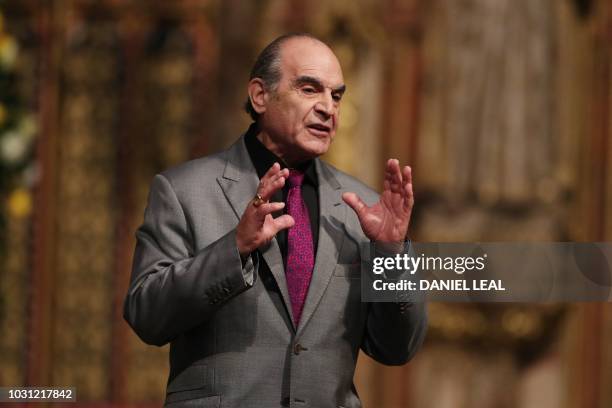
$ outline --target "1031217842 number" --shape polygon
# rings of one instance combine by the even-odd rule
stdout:
[[[0,387],[0,402],[16,402],[39,401],[57,401],[72,402],[76,401],[76,392],[74,387]]]

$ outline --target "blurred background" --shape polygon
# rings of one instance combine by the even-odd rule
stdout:
[[[0,9],[0,386],[76,386],[79,406],[161,406],[168,368],[168,349],[145,346],[120,318],[129,277],[135,230],[141,222],[152,175],[172,165],[228,147],[250,123],[242,109],[250,67],[260,49],[277,35],[290,31],[309,31],[329,43],[342,62],[348,91],[343,102],[340,131],[326,159],[378,189],[386,157],[394,157],[413,165],[417,200],[411,237],[418,241],[612,241],[612,2],[605,0],[286,0],[155,0],[3,0]],[[610,304],[435,304],[430,305],[430,329],[424,349],[405,367],[388,368],[360,355],[355,384],[367,408],[611,407],[612,398],[612,308]]]

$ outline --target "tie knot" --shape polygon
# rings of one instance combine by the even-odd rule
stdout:
[[[304,172],[298,170],[292,169],[290,169],[290,171],[289,176],[287,180],[289,185],[289,187],[297,187],[302,185],[304,177]]]

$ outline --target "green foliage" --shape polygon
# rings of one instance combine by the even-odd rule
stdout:
[[[28,199],[24,200],[24,192],[29,190],[31,181],[25,176],[32,173],[31,169],[34,161],[33,149],[36,132],[36,123],[33,115],[29,112],[21,98],[18,85],[19,77],[19,48],[17,39],[8,30],[1,7],[0,9],[0,254],[5,253],[6,245],[6,229],[8,217],[15,216],[23,216],[26,212]]]

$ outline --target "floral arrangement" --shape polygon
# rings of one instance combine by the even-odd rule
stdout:
[[[0,9],[0,198],[0,203],[2,207],[0,222],[0,248],[4,247],[6,217],[26,217],[30,212],[32,207],[30,190],[34,176],[34,163],[33,150],[34,142],[37,131],[34,116],[24,108],[18,90],[18,62],[19,48],[16,39],[8,33],[3,14]]]

